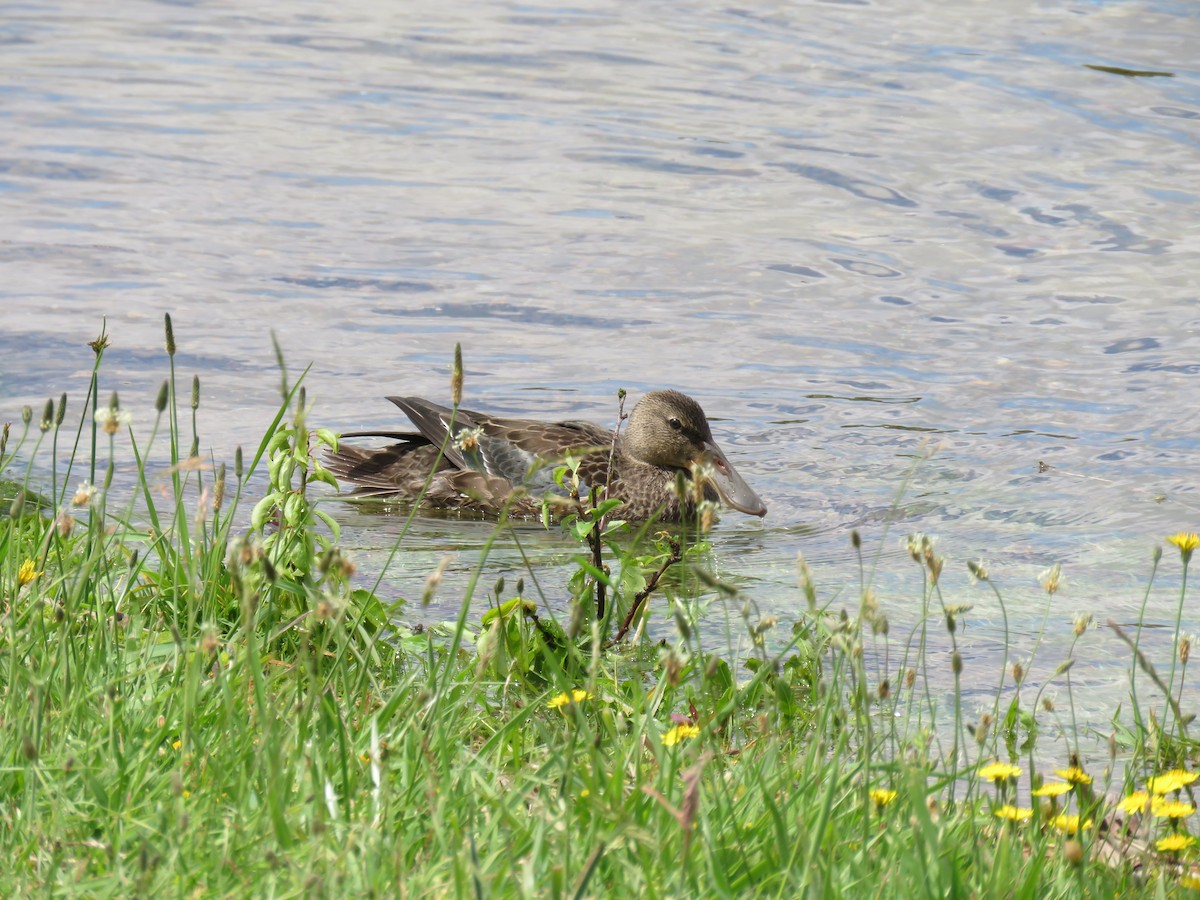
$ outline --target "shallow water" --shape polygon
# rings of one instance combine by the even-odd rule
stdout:
[[[161,315],[174,316],[182,376],[201,376],[201,440],[221,458],[258,440],[275,411],[279,386],[268,332],[275,330],[294,373],[307,365],[312,423],[339,429],[397,426],[387,392],[447,397],[449,355],[460,340],[467,360],[467,404],[500,413],[613,421],[616,389],[683,388],[702,402],[723,447],[771,508],[763,523],[728,514],[713,538],[721,574],[742,579],[763,610],[786,617],[799,607],[794,556],[804,553],[826,600],[853,605],[857,572],[847,534],[856,527],[879,562],[876,583],[896,636],[919,618],[920,574],[900,546],[907,532],[938,534],[949,602],[974,602],[963,638],[969,682],[985,694],[1000,661],[1001,613],[988,588],[970,583],[964,561],[983,557],[1004,593],[1015,652],[1027,653],[1044,615],[1037,573],[1059,561],[1069,581],[1053,602],[1043,657],[1051,668],[1065,655],[1075,611],[1135,620],[1157,542],[1200,524],[1195,389],[1200,369],[1200,85],[1197,11],[1187,2],[988,3],[947,7],[927,0],[784,4],[490,4],[285,3],[255,11],[177,2],[10,4],[0,22],[0,322],[0,419],[65,390],[80,400],[102,318],[112,337],[104,381],[146,423],[165,367]],[[451,605],[489,531],[478,524],[419,519],[397,559],[388,587],[411,597],[444,551],[457,558],[441,596]],[[1101,729],[1122,696],[1127,652],[1106,631],[1086,634],[1073,675],[1079,709]],[[379,567],[399,523],[339,508],[366,573]],[[1169,546],[1147,618],[1173,624],[1179,558]],[[563,561],[568,547],[531,535],[541,562]],[[489,576],[514,568],[510,546],[490,562]]]

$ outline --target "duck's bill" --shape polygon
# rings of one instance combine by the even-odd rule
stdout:
[[[716,444],[710,441],[705,444],[712,470],[712,482],[722,500],[730,506],[744,513],[761,517],[766,515],[766,507],[762,500],[737,472]]]

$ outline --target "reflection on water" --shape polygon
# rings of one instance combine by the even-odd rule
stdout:
[[[847,533],[857,527],[878,566],[875,583],[897,634],[919,619],[920,574],[900,546],[908,531],[939,534],[951,602],[974,602],[963,637],[971,666],[998,667],[1001,618],[990,592],[968,581],[965,560],[985,558],[1008,603],[1009,627],[1018,645],[1041,627],[1040,570],[1060,561],[1070,580],[1049,615],[1049,641],[1065,653],[1075,610],[1135,619],[1157,541],[1200,520],[1194,378],[1200,370],[1196,160],[1200,98],[1194,10],[1177,2],[964,5],[951,18],[939,2],[814,3],[762,12],[706,3],[690,9],[484,4],[277,4],[269,17],[178,3],[95,4],[33,1],[8,10],[0,29],[3,92],[0,377],[5,420],[63,390],[81,400],[101,318],[109,320],[106,384],[147,422],[164,367],[160,317],[174,315],[181,372],[202,379],[201,434],[220,458],[257,440],[275,412],[279,388],[268,333],[275,330],[293,368],[306,366],[313,422],[336,429],[389,426],[388,392],[445,397],[451,348],[464,343],[469,405],[503,414],[613,421],[616,389],[683,388],[715,416],[722,445],[772,510],[763,524],[728,515],[715,534],[713,559],[770,613],[796,609],[795,554],[809,558],[825,600],[854,607],[859,573]],[[442,552],[455,552],[465,573],[479,556],[487,526],[418,519],[393,562],[397,591],[411,595]],[[1099,631],[1080,643],[1075,697],[1102,722],[1121,695],[1123,648]],[[381,567],[402,521],[338,507],[367,572]],[[524,552],[551,572],[570,556],[557,537],[522,531]],[[1172,622],[1177,561],[1165,559],[1148,617]],[[496,544],[488,572],[518,568],[516,546]]]

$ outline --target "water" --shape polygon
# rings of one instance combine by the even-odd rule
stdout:
[[[782,4],[490,4],[284,3],[257,12],[179,2],[10,4],[0,22],[0,419],[63,391],[81,399],[102,318],[112,337],[104,381],[147,426],[164,365],[162,313],[174,316],[182,377],[201,376],[201,440],[221,459],[258,440],[277,407],[278,385],[269,333],[276,332],[294,373],[307,365],[313,423],[337,429],[398,426],[387,392],[446,398],[453,343],[465,348],[468,405],[500,413],[613,421],[616,389],[680,388],[700,399],[724,448],[771,509],[763,523],[728,514],[715,535],[714,559],[723,576],[740,579],[764,610],[787,617],[799,607],[794,556],[804,552],[825,598],[856,603],[851,527],[880,558],[876,583],[895,635],[917,622],[921,575],[900,544],[907,532],[938,534],[948,602],[974,602],[963,637],[968,679],[985,695],[1000,662],[1001,613],[988,588],[970,584],[964,561],[982,557],[1004,592],[1016,653],[1027,653],[1044,615],[1038,572],[1061,562],[1068,585],[1053,601],[1043,656],[1051,667],[1068,652],[1073,614],[1136,619],[1156,542],[1200,523],[1196,389],[1200,365],[1200,80],[1196,7],[1184,2],[989,3],[947,7],[930,1]],[[445,618],[489,531],[479,524],[418,520],[387,587],[413,597],[443,552],[455,556],[440,605],[413,617]],[[1084,717],[1101,729],[1122,697],[1127,651],[1105,630],[1082,639],[1073,684]],[[379,567],[398,522],[339,509],[366,572]],[[1147,619],[1173,625],[1179,558],[1169,546]],[[529,536],[551,597],[569,550],[553,538]],[[514,548],[500,547],[488,575],[515,569]],[[1150,649],[1165,662],[1167,644],[1151,635]]]

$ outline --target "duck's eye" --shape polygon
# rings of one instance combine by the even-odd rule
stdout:
[[[674,430],[678,431],[682,429],[682,424],[679,418],[675,417],[669,417],[668,422],[669,426]]]

